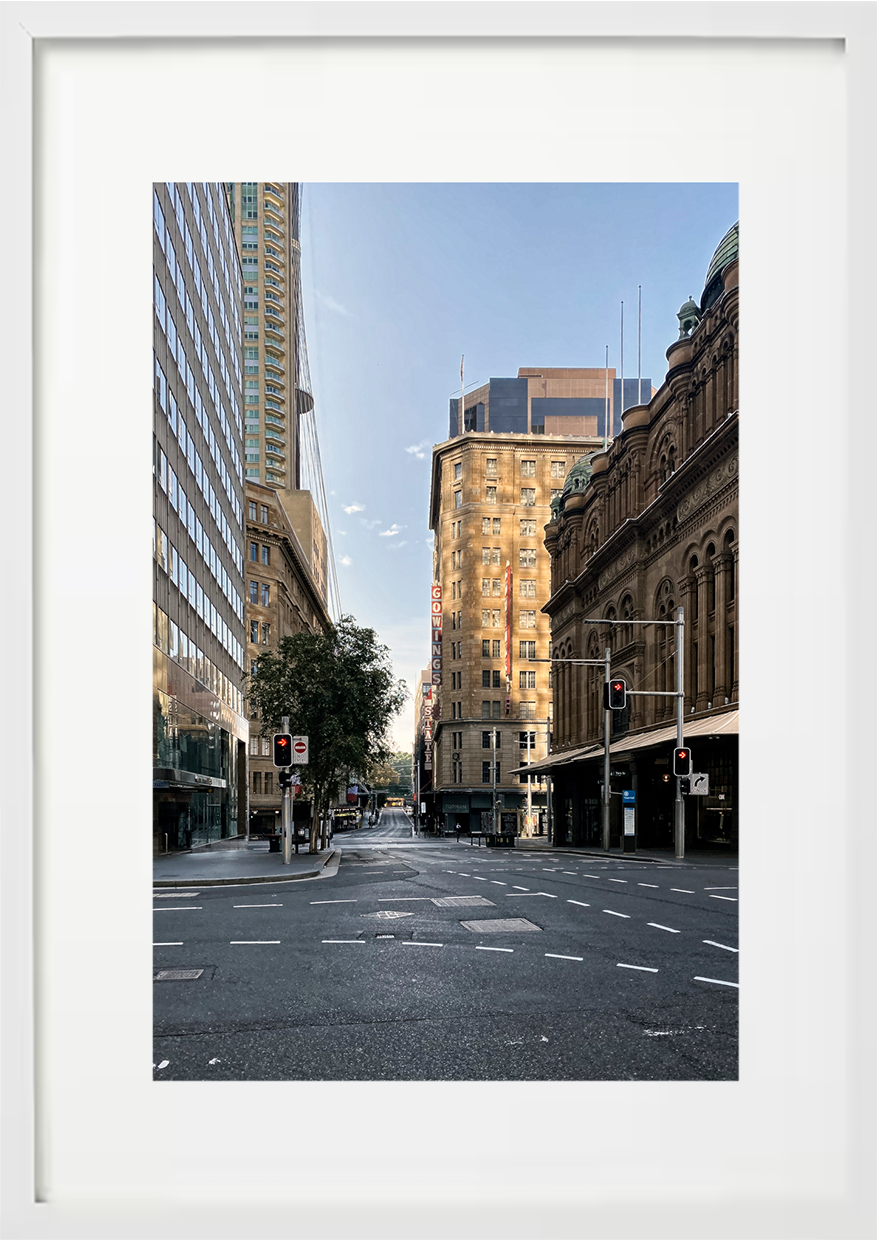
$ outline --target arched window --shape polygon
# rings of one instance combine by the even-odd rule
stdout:
[[[733,530],[728,530],[725,535],[724,540],[724,550],[732,557],[727,569],[727,598],[729,603],[735,600],[735,574],[732,545],[734,541],[734,534]]]

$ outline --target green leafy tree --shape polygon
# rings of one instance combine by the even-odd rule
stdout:
[[[248,677],[247,696],[260,715],[262,737],[280,730],[282,718],[288,715],[292,734],[309,737],[309,763],[299,768],[303,787],[311,799],[310,852],[317,852],[320,820],[324,823],[320,847],[326,846],[325,819],[341,779],[350,771],[364,772],[386,761],[392,752],[387,740],[387,728],[408,697],[405,681],[394,680],[388,647],[379,644],[374,630],[358,626],[352,616],[344,616],[320,635],[302,632],[281,639],[276,652],[260,655],[254,673]]]

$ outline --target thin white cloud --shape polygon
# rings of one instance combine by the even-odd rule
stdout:
[[[356,512],[364,511],[365,506],[355,502],[348,506],[342,506],[345,513],[350,515]]]
[[[352,562],[351,558],[345,554],[339,561],[341,565],[346,566],[350,566]]]
[[[372,521],[369,521],[361,517],[359,520],[362,526],[367,529],[372,529],[378,525],[383,523],[381,519],[377,519]]]
[[[429,440],[424,440],[417,444],[409,446],[404,450],[408,453],[414,455],[418,459],[425,459],[425,450],[429,445]]]
[[[381,532],[379,536],[384,537],[393,537],[406,527],[401,527],[394,523],[389,529],[388,529]]]
[[[334,312],[346,317],[353,317],[348,309],[342,304],[338,302],[330,296],[324,295],[317,291],[316,296],[326,307]]]
[[[389,545],[389,550],[397,550],[409,544],[406,539],[399,542]]]

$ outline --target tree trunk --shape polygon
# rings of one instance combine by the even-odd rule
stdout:
[[[318,852],[317,841],[319,822],[318,797],[315,789],[314,798],[312,802],[312,816],[309,831],[309,855]]]

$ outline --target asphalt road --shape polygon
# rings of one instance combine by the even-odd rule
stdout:
[[[164,1080],[724,1080],[737,1078],[737,869],[729,863],[696,866],[587,858],[554,851],[498,850],[470,847],[467,841],[414,839],[403,811],[385,811],[381,826],[335,836],[343,857],[320,878],[280,884],[155,892],[154,1077]],[[201,973],[191,978],[161,977],[179,970]]]

